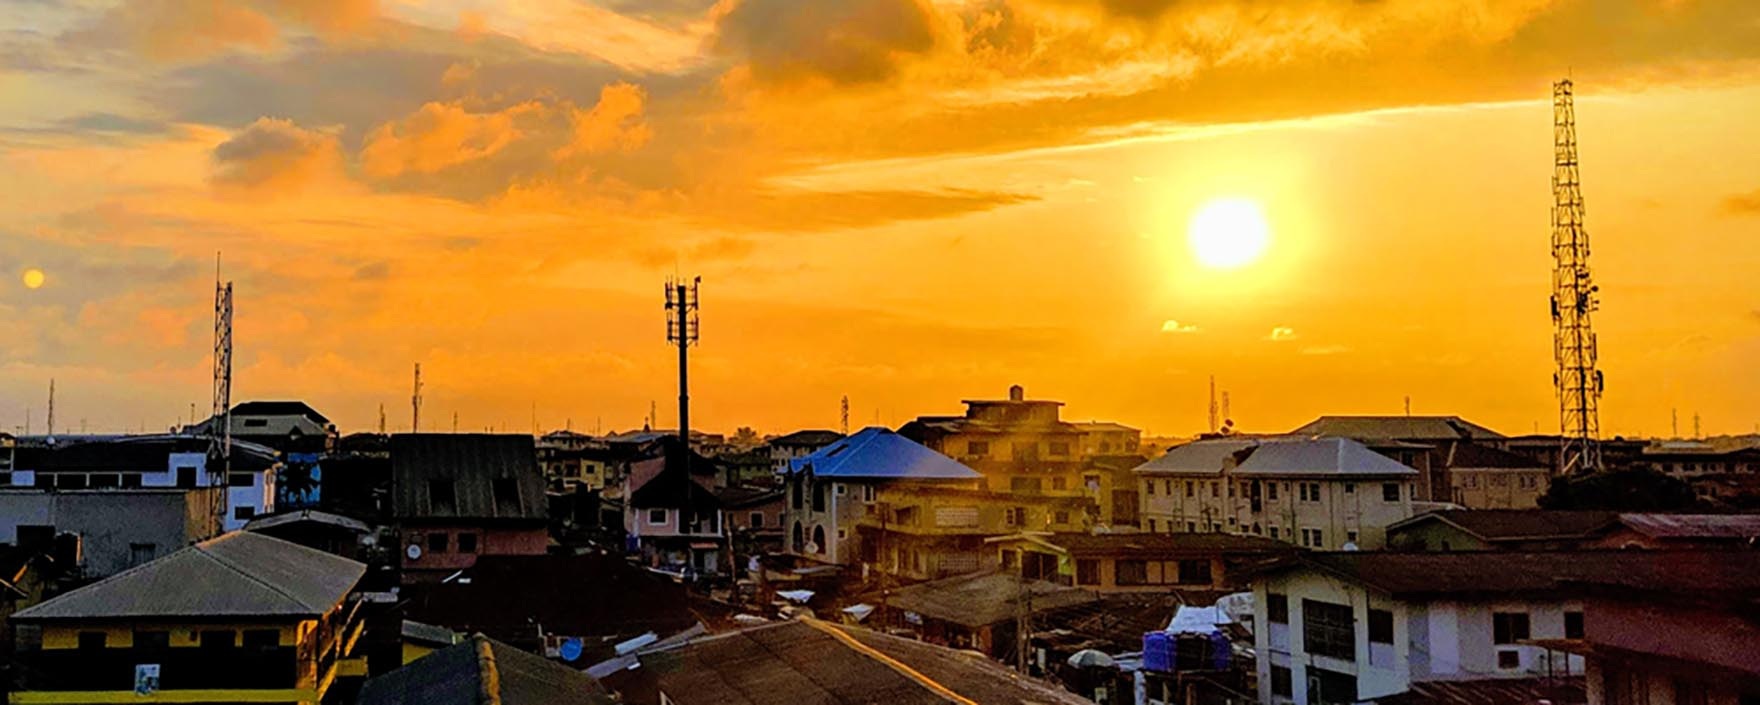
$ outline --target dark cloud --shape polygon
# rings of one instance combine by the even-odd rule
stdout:
[[[216,165],[214,180],[217,184],[250,188],[296,188],[339,173],[341,158],[337,139],[329,134],[301,128],[289,120],[264,117],[258,120],[214,149],[212,157]]]
[[[915,0],[850,0],[846,2],[798,2],[794,0],[743,0],[719,19],[715,46],[743,58],[759,80],[784,82],[807,78],[821,78],[840,85],[876,82],[892,76],[900,56],[925,53],[935,45],[929,12]]]
[[[163,122],[108,113],[89,113],[60,120],[56,125],[67,130],[139,134],[162,134],[168,126]]]
[[[353,273],[353,279],[360,281],[382,281],[389,277],[391,267],[388,261],[381,260],[363,265],[355,269]]]
[[[1751,192],[1731,195],[1725,198],[1722,203],[1723,212],[1730,215],[1743,216],[1760,216],[1760,189]]]

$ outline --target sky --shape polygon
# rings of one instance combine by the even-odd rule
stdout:
[[[676,424],[676,353],[666,345],[662,288],[669,276],[702,277],[702,343],[692,350],[692,423],[706,430],[836,428],[847,395],[852,427],[961,411],[960,399],[1002,397],[1010,383],[1066,404],[1065,419],[1111,419],[1170,436],[1204,430],[1212,374],[1240,429],[1279,432],[1329,413],[1456,414],[1511,434],[1558,430],[1549,321],[1552,81],[1576,80],[1583,188],[1598,284],[1603,434],[1669,435],[1674,412],[1682,435],[1750,433],[1760,421],[1760,4],[1745,0],[652,0],[22,0],[0,4],[0,428],[41,430],[52,378],[61,430],[159,430],[208,410],[216,256],[236,295],[233,399],[305,398],[346,430],[409,428],[412,363],[423,365],[425,429],[601,430]],[[1263,213],[1269,239],[1262,256],[1237,268],[1210,267],[1193,254],[1187,224],[1217,199],[1244,199]]]

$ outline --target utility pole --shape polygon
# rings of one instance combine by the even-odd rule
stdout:
[[[414,363],[414,376],[412,398],[412,433],[419,433],[419,423],[422,400],[422,390],[421,371],[420,362]]]
[[[55,434],[55,381],[52,377],[49,384],[46,426],[47,430],[45,434],[52,439]]]
[[[459,415],[457,411],[454,411],[452,419],[452,433],[458,433]]]
[[[1411,397],[1408,395],[1404,397],[1404,412],[1405,416],[1410,417],[1411,415]]]
[[[1217,395],[1215,384],[1215,378],[1213,374],[1209,378],[1209,385],[1210,397],[1208,411],[1208,429],[1210,433],[1214,433],[1219,429],[1219,425]]]
[[[1678,408],[1671,408],[1671,438],[1680,439],[1678,420]]]
[[[378,410],[378,434],[382,436],[386,434],[386,416],[384,404],[380,402]]]
[[[1597,366],[1598,346],[1591,319],[1599,305],[1598,286],[1594,285],[1589,264],[1590,246],[1584,223],[1584,209],[1579,170],[1573,83],[1568,79],[1553,84],[1554,140],[1554,164],[1551,250],[1554,258],[1551,304],[1554,332],[1555,371],[1554,382],[1560,405],[1561,446],[1559,474],[1564,476],[1602,470],[1599,442],[1598,403],[1604,389],[1604,378]]]
[[[679,422],[678,435],[685,449],[689,450],[688,347],[698,342],[700,330],[699,313],[699,289],[701,277],[697,276],[688,286],[681,280],[668,280],[666,287],[667,341],[677,346],[678,354],[679,394]]]
[[[1703,438],[1701,430],[1701,421],[1699,413],[1695,412],[1693,416],[1693,438],[1696,440]],[[50,427],[50,433],[53,434],[53,421],[52,408],[51,406]]]

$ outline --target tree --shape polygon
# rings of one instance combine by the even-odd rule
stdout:
[[[1538,501],[1541,508],[1566,510],[1645,511],[1675,511],[1695,508],[1698,501],[1691,486],[1682,480],[1647,469],[1631,469],[1572,477],[1559,477],[1553,479],[1547,491]]]
[[[741,426],[737,429],[735,434],[731,441],[731,445],[742,450],[748,450],[756,447],[762,443],[762,439],[753,428]]]

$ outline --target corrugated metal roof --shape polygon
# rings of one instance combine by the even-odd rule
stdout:
[[[1291,432],[1292,435],[1322,436],[1335,436],[1358,439],[1423,439],[1427,440],[1472,439],[1504,439],[1502,434],[1459,417],[1451,416],[1323,416]]]
[[[889,607],[918,613],[931,618],[971,627],[988,625],[1014,618],[1018,611],[1017,602],[1030,593],[1029,605],[1034,613],[1098,602],[1098,595],[1090,591],[1039,580],[1025,580],[1012,574],[991,573],[961,576],[928,582],[896,589],[885,601]]]
[[[1664,591],[1694,590],[1701,593],[1750,594],[1760,589],[1760,563],[1751,551],[1679,550],[1655,551],[1577,550],[1570,551],[1428,552],[1344,552],[1308,554],[1274,572],[1307,565],[1340,576],[1346,576],[1396,596],[1535,594],[1556,594],[1562,583],[1582,583]]]
[[[845,437],[844,435],[835,431],[810,429],[792,432],[769,440],[767,444],[773,446],[809,446],[818,447],[830,444]]]
[[[1583,538],[1614,523],[1618,515],[1610,511],[1580,510],[1505,509],[1479,509],[1475,510],[1439,510],[1419,515],[1390,525],[1389,530],[1397,530],[1432,521],[1442,521],[1489,542],[1527,540]]]
[[[323,614],[343,600],[364,574],[364,564],[279,539],[249,532],[233,532],[195,545],[18,612],[13,620],[32,621],[130,618],[174,618],[309,617]]]
[[[791,467],[795,472],[810,471],[819,477],[892,479],[953,480],[974,480],[983,477],[980,473],[952,459],[882,427],[869,427],[847,438],[820,449],[807,456],[793,460]]]
[[[247,522],[243,528],[246,531],[254,531],[286,525],[286,524],[307,522],[332,526],[360,533],[371,532],[371,527],[364,522],[346,516],[318,510],[303,509],[295,511],[271,515],[260,515]]]
[[[401,519],[443,518],[545,520],[547,516],[544,481],[537,464],[535,444],[532,436],[505,434],[397,434],[392,437],[390,450],[394,481],[394,515]],[[436,491],[437,483],[450,483],[452,506],[445,505],[444,490]],[[496,490],[498,480],[504,485],[501,493]]]
[[[1396,476],[1417,475],[1418,471],[1382,455],[1349,438],[1323,438],[1319,439],[1264,439],[1233,472],[1244,475],[1287,475]]]
[[[362,705],[477,705],[481,703],[496,703],[500,705],[607,705],[616,702],[596,679],[576,670],[478,634],[462,642],[435,652],[404,666],[369,680],[363,684],[357,701]]]
[[[1196,441],[1171,448],[1163,455],[1137,467],[1134,472],[1145,473],[1168,473],[1220,475],[1227,459],[1244,450],[1252,448],[1258,444],[1257,440],[1214,439]]]
[[[1634,531],[1657,538],[1712,538],[1745,539],[1760,536],[1760,514],[1721,515],[1638,513],[1619,514],[1619,522]]]
[[[1587,702],[1583,676],[1550,676],[1552,677],[1490,678],[1454,681],[1414,681],[1407,692],[1371,699],[1378,705],[1537,705],[1543,702],[1555,705],[1573,705]]]

